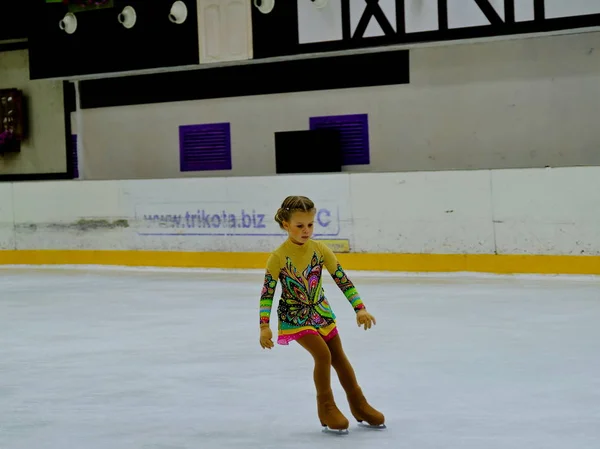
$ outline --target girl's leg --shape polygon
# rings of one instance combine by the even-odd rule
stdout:
[[[327,342],[331,355],[331,364],[336,371],[341,385],[346,392],[351,392],[359,388],[359,387],[354,370],[343,349],[341,339],[339,334]]]
[[[327,393],[331,388],[331,354],[327,345],[320,336],[311,334],[303,336],[296,341],[314,357],[314,367],[313,376],[316,389],[317,395]]]
[[[383,425],[385,418],[383,414],[372,407],[367,402],[357,381],[354,370],[347,357],[343,349],[341,338],[337,335],[327,342],[331,355],[331,362],[333,367],[336,371],[341,384],[347,395],[352,415],[360,422],[364,421],[373,426],[379,426]]]
[[[318,416],[322,425],[336,430],[347,429],[350,423],[337,407],[335,403],[331,386],[331,372],[332,360],[329,348],[321,336],[309,334],[296,341],[313,356],[314,362],[314,370],[313,375],[317,396],[317,406]]]

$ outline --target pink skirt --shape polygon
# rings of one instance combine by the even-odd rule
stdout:
[[[322,328],[306,327],[302,327],[295,330],[283,330],[279,329],[277,343],[281,345],[289,345],[289,343],[310,334],[321,336],[326,342],[338,335],[338,328],[334,322],[330,325]]]

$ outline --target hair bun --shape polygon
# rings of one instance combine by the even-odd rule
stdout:
[[[281,206],[276,213],[274,219],[280,226],[283,230],[283,221],[289,221],[293,212],[298,211],[307,212],[314,211],[315,207],[313,202],[309,198],[302,196],[289,196],[282,202]]]

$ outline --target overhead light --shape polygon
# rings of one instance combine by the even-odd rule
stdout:
[[[169,20],[174,23],[179,24],[184,23],[187,18],[188,14],[188,10],[186,4],[182,1],[175,1],[172,6],[169,15]]]
[[[130,29],[135,25],[137,20],[137,16],[136,12],[134,8],[130,6],[126,6],[123,10],[118,16],[118,20],[125,28]]]
[[[261,13],[266,14],[270,13],[274,8],[275,2],[275,0],[254,0],[254,5]],[[288,0],[283,0],[286,1],[290,1]]]
[[[68,34],[73,34],[77,29],[77,20],[76,16],[72,13],[67,13],[59,22],[59,26],[61,30],[65,31]]]

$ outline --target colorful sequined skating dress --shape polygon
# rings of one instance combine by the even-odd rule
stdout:
[[[299,245],[288,239],[269,256],[260,301],[260,323],[269,323],[277,281],[281,281],[282,293],[277,309],[278,323],[278,344],[285,345],[307,334],[319,334],[327,341],[337,335],[336,317],[325,295],[322,284],[323,266],[328,271],[355,311],[363,309],[364,305],[356,289],[343,270],[332,250],[323,243],[310,239],[304,245]]]

